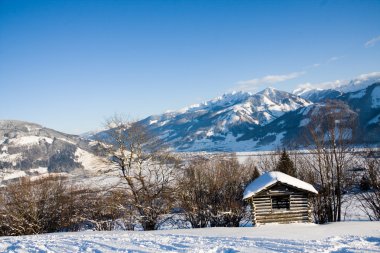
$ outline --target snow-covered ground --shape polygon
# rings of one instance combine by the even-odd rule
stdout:
[[[91,231],[72,233],[57,233],[31,236],[9,237],[0,237],[0,252],[141,252],[251,252],[380,252],[380,222],[366,222],[343,222],[324,225],[308,224],[296,224],[284,225],[274,224],[257,227],[225,228],[213,228],[178,230],[165,230],[148,232],[138,231],[125,231],[95,232]]]

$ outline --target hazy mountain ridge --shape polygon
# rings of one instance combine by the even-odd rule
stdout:
[[[0,120],[0,182],[27,175],[32,176],[36,176],[51,173],[70,173],[75,170],[83,170],[84,168],[81,159],[78,154],[91,154],[91,149],[90,142],[77,136],[67,134],[43,127],[37,124],[27,122],[11,120]]]

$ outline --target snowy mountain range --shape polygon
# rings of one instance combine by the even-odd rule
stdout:
[[[155,116],[151,116],[141,121],[141,123],[160,136],[164,141],[174,147],[179,151],[201,151],[205,150],[220,151],[229,151],[242,148],[245,144],[238,139],[246,133],[253,131],[257,128],[262,127],[288,112],[310,105],[311,102],[293,94],[272,88],[268,88],[258,93],[254,94],[246,92],[233,92],[203,103],[190,106],[181,110],[160,115]],[[242,149],[249,149],[253,144],[247,143],[247,147]]]
[[[140,122],[158,135],[176,151],[239,151],[272,150],[283,145],[303,144],[300,140],[300,133],[305,131],[306,123],[310,121],[310,113],[329,99],[337,99],[349,105],[348,115],[352,113],[359,115],[361,134],[356,141],[362,144],[375,144],[380,142],[380,131],[379,127],[380,107],[378,102],[380,98],[379,89],[380,83],[371,83],[373,79],[364,78],[351,81],[346,84],[335,89],[315,89],[304,91],[297,90],[294,94],[269,88],[255,94],[244,92],[234,92],[203,103],[194,105],[178,111],[148,117]]]
[[[200,104],[193,105],[176,111],[148,117],[139,122],[144,125],[159,137],[175,151],[183,152],[202,151],[210,152],[221,151],[233,152],[242,151],[271,150],[284,146],[292,147],[303,144],[303,133],[311,122],[313,113],[323,107],[327,99],[333,99],[342,101],[348,105],[344,114],[358,116],[359,130],[355,140],[357,145],[373,145],[378,146],[380,142],[380,82],[373,82],[363,78],[362,82],[356,81],[347,82],[347,86],[341,86],[336,89],[319,89],[299,90],[294,93],[290,93],[269,88],[255,94],[244,92],[233,92]],[[102,169],[106,170],[105,165],[93,150],[94,146],[91,140],[94,136],[91,132],[84,137],[65,134],[36,124],[20,121],[0,120],[0,186],[2,181],[8,181],[21,176],[39,176],[53,172],[56,173],[85,175]],[[106,132],[98,132],[95,136],[101,136]]]

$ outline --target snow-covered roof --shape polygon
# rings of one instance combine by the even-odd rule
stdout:
[[[265,173],[249,184],[246,188],[243,195],[243,199],[246,199],[255,195],[265,189],[273,185],[278,182],[280,182],[294,187],[303,190],[318,194],[315,188],[310,184],[288,175],[281,172],[275,171]]]

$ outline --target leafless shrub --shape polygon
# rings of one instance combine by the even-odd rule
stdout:
[[[250,165],[246,166],[240,165],[236,157],[228,158],[220,156],[212,159],[197,159],[193,161],[184,169],[183,174],[178,183],[178,194],[181,206],[184,210],[188,219],[193,227],[220,226],[239,226],[239,223],[245,214],[245,204],[242,199],[242,195],[246,184],[252,180],[258,172],[256,168]]]
[[[124,198],[123,194],[119,192],[110,192],[106,194],[98,189],[83,189],[77,186],[69,185],[63,178],[51,177],[41,179],[33,181],[27,179],[23,179],[18,182],[9,185],[1,189],[0,196],[0,235],[18,235],[35,234],[60,231],[73,231],[80,230],[86,224],[90,224],[92,229],[99,230],[110,230],[117,219],[121,219],[129,216],[124,205],[123,207]]]

